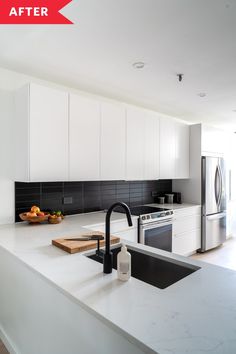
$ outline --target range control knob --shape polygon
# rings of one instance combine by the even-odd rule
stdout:
[[[144,220],[146,219],[146,216],[142,216],[141,219]]]
[[[145,218],[150,219],[150,215],[146,215],[148,216]]]

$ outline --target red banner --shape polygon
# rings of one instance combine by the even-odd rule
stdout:
[[[74,24],[59,12],[63,8],[73,0],[0,0],[0,24]]]

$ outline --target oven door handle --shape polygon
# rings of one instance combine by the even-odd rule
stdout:
[[[164,226],[171,225],[173,224],[173,220],[172,219],[168,219],[168,220],[162,222],[158,222],[142,225],[141,226],[142,229],[145,230],[158,228]]]

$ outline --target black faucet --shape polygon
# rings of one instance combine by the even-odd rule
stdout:
[[[106,216],[106,221],[105,240],[105,252],[103,258],[103,272],[107,274],[111,273],[113,264],[112,253],[110,250],[110,220],[112,212],[116,207],[122,207],[125,211],[128,223],[130,227],[133,225],[130,211],[129,207],[124,203],[122,202],[117,202],[112,205],[108,210]]]

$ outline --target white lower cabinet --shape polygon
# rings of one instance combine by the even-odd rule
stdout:
[[[199,249],[201,245],[201,223],[200,206],[195,208],[189,208],[179,211],[174,212],[173,230],[172,243],[172,252],[181,255],[188,256],[192,254],[196,253],[197,249]]]
[[[119,237],[122,239],[133,242],[138,242],[138,234],[137,223],[137,219],[132,219],[133,225],[133,227],[128,227],[127,225],[127,221],[125,220],[115,222],[111,222],[110,230],[111,234]],[[101,224],[93,225],[88,225],[85,227],[95,231],[105,232],[105,223]]]
[[[179,234],[173,235],[172,246],[172,252],[181,255],[187,256],[196,253],[196,250],[200,248],[201,244],[200,243],[201,230],[199,229],[194,229],[196,230],[189,231]]]
[[[188,215],[190,216],[182,217],[178,218],[178,217],[174,220],[173,227],[173,234],[177,235],[180,234],[193,230],[200,229],[201,227],[201,220],[200,215]]]
[[[122,231],[116,232],[118,233],[113,233],[113,235],[115,235],[121,238],[122,239],[132,242],[133,242],[137,243],[138,241],[138,233],[137,228],[130,228]]]

